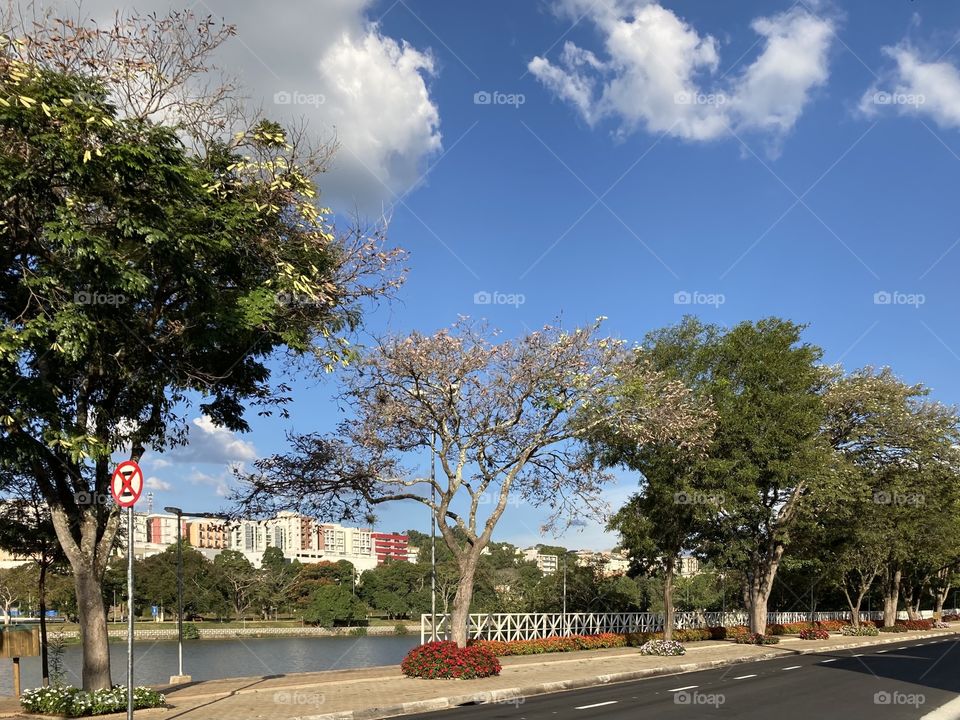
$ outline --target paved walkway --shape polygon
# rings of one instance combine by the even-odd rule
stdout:
[[[865,646],[898,643],[911,639],[940,637],[960,633],[960,627],[950,630],[888,634],[864,638],[835,635],[825,641],[806,641],[788,636],[777,646],[745,646],[726,641],[689,643],[686,656],[671,658],[640,656],[634,647],[504,658],[501,676],[474,680],[426,680],[403,677],[397,665],[359,669],[207,681],[166,689],[169,708],[136,712],[136,716],[145,720],[234,720],[238,718],[265,720],[288,720],[295,718],[318,720],[368,720],[444,708],[471,702],[516,702],[526,696],[657,675],[672,674],[802,653],[840,651]],[[8,700],[0,701],[0,717],[17,717],[17,706]]]

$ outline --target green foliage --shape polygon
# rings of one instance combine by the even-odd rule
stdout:
[[[327,627],[331,627],[336,624],[348,624],[366,619],[366,608],[362,602],[352,594],[350,590],[337,585],[329,584],[317,585],[312,591],[309,600],[303,612],[303,618],[306,623]]]
[[[22,707],[28,712],[49,715],[59,715],[69,717],[81,717],[123,712],[127,707],[127,687],[118,685],[112,688],[86,692],[72,686],[54,685],[53,686],[25,690],[20,699]],[[165,706],[165,696],[150,688],[139,686],[133,689],[134,709],[158,708]]]
[[[200,639],[200,634],[197,626],[193,623],[184,623],[182,628],[183,632],[183,640],[196,640]]]

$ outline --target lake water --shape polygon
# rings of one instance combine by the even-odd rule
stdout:
[[[216,640],[193,640],[184,642],[184,672],[197,681],[230,677],[257,676],[398,664],[410,648],[419,644],[419,634],[405,636],[363,637],[254,638]],[[177,672],[177,643],[173,641],[137,641],[134,646],[135,684],[164,684]],[[72,644],[64,650],[65,682],[80,686],[81,646]],[[113,683],[126,684],[126,643],[110,643]],[[22,688],[40,686],[40,658],[21,658]],[[0,695],[12,695],[12,660],[0,658]]]

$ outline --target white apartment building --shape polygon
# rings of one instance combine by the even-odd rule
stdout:
[[[231,526],[229,544],[230,548],[242,552],[255,567],[260,567],[263,554],[267,547],[278,547],[287,560],[305,563],[345,560],[351,562],[359,573],[377,566],[377,562],[371,530],[367,529],[349,528],[334,524],[323,524],[295,513],[283,512],[275,518],[259,521],[243,520]]]

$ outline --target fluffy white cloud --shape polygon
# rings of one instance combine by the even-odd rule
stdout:
[[[429,156],[441,148],[439,112],[427,86],[436,69],[431,52],[385,35],[371,17],[375,0],[284,0],[282,4],[265,2],[238,3],[233,0],[207,0],[194,10],[200,17],[208,13],[236,25],[238,34],[222,47],[218,63],[231,74],[237,74],[256,105],[262,105],[265,114],[280,120],[304,119],[315,136],[338,141],[340,149],[333,159],[333,167],[319,179],[325,202],[346,212],[379,213],[383,203],[389,203],[395,193],[405,192],[419,177]],[[167,0],[114,1],[86,0],[81,7],[83,14],[108,24],[116,11],[164,12],[183,9],[183,4]],[[41,0],[40,6],[52,6],[72,17],[77,15],[75,0]]]
[[[209,417],[203,416],[192,420],[188,445],[174,449],[164,455],[164,461],[179,464],[207,464],[230,465],[241,464],[256,458],[256,451],[253,444],[240,438],[232,431],[216,426]]]
[[[915,113],[929,117],[939,126],[945,128],[960,128],[960,69],[948,61],[924,61],[919,50],[905,43],[895,46],[884,48],[884,53],[894,61],[894,67],[886,75],[883,81],[872,86],[861,98],[860,109],[869,116],[876,115],[879,111],[892,108],[901,113]]]
[[[148,477],[145,482],[146,488],[150,490],[165,491],[171,490],[172,485],[168,482],[156,477]]]
[[[556,64],[543,57],[533,57],[527,68],[557,97],[570,103],[591,126],[606,118],[618,120],[623,134],[641,127],[652,133],[664,133],[690,140],[706,141],[721,137],[729,128],[763,131],[780,138],[792,128],[810,99],[811,91],[827,81],[833,22],[800,8],[752,21],[752,29],[760,36],[758,56],[748,66],[728,78],[718,77],[720,58],[717,40],[709,35],[702,36],[694,27],[660,4],[643,0],[618,0],[593,5],[586,0],[562,0],[558,7],[566,15],[588,20],[602,36],[606,60],[567,41]]]

